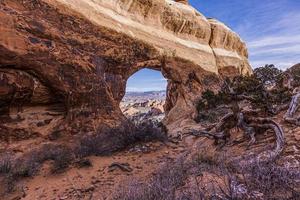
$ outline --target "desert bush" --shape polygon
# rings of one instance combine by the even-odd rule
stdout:
[[[12,156],[6,157],[0,161],[0,175],[2,175],[3,179],[1,184],[3,185],[5,191],[9,192],[13,190],[15,182],[17,182],[21,178],[27,177],[31,177],[37,174],[41,166],[45,161],[49,160],[53,160],[52,172],[57,172],[63,170],[70,165],[74,157],[71,148],[66,147],[61,145],[47,144],[26,154],[19,158],[13,158]]]
[[[285,167],[276,165],[274,162],[262,162],[260,163],[254,163],[242,168],[241,172],[245,178],[243,180],[245,184],[250,191],[258,191],[264,194],[264,199],[274,199],[278,198],[283,199],[300,199],[300,190],[299,186],[300,178],[300,174],[299,170],[287,168]]]
[[[79,157],[83,157],[91,155],[98,155],[96,156],[105,155],[109,155],[117,151],[125,148],[137,142],[141,142],[157,140],[161,141],[166,139],[166,135],[162,132],[160,128],[149,122],[146,122],[133,126],[129,124],[121,127],[99,131],[96,135],[88,136],[84,136],[80,139],[79,146],[76,153]]]
[[[53,172],[56,171],[61,170],[67,167],[72,161],[74,156],[72,152],[71,148],[65,147],[67,146],[57,145],[47,144],[38,149],[36,149],[20,158],[16,159],[12,165],[11,164],[10,170],[5,173],[9,173],[14,177],[30,177],[35,175],[38,171],[40,167],[43,163],[44,162],[48,160],[53,160]]]
[[[115,194],[113,195],[113,199],[118,200],[159,200],[191,200],[222,199],[233,199],[233,193],[230,186],[228,190],[227,189],[221,190],[217,185],[215,188],[211,187],[209,191],[203,183],[198,181],[203,172],[215,173],[217,177],[221,176],[224,170],[217,170],[218,162],[214,157],[202,154],[197,155],[191,160],[187,159],[185,154],[181,156],[176,160],[161,166],[148,181],[144,182],[135,179],[125,183],[122,183]]]
[[[2,197],[6,194],[11,192],[14,191],[15,187],[16,179],[15,181],[14,177],[10,176],[5,176],[0,178],[0,197]]]
[[[52,158],[54,162],[53,165],[52,172],[54,172],[54,173],[62,171],[68,167],[73,161],[75,157],[75,156],[70,148],[62,147],[63,148],[59,148],[52,156],[53,156]]]
[[[214,118],[214,112],[207,112],[208,110],[212,110],[221,105],[228,105],[234,102],[240,101],[244,99],[250,101],[250,105],[255,109],[259,108],[264,114],[268,115],[272,115],[276,114],[276,107],[289,102],[292,96],[291,92],[283,83],[286,73],[284,73],[273,65],[266,65],[266,66],[258,68],[254,70],[254,74],[250,76],[237,76],[230,79],[229,78],[225,79],[223,85],[218,92],[215,93],[209,90],[203,91],[202,96],[197,105],[199,116],[197,117],[198,121]],[[297,82],[297,78],[293,78],[293,82]],[[298,76],[293,74],[293,76],[299,77]],[[299,75],[300,78],[300,72]]]
[[[280,166],[273,161],[267,162],[259,161],[261,162],[247,163],[242,166],[237,163],[233,164],[224,160],[229,160],[224,157],[217,159],[213,157],[200,154],[200,156],[195,157],[199,167],[203,172],[203,170],[222,178],[223,186],[220,186],[220,182],[212,183],[217,190],[211,190],[208,195],[201,187],[201,183],[196,186],[201,188],[193,189],[195,194],[198,190],[201,194],[205,194],[206,198],[221,197],[224,199],[234,199],[238,200],[251,199],[261,199],[268,200],[277,199],[283,200],[288,199],[295,200],[300,198],[300,190],[299,186],[300,180],[300,170],[288,168],[284,166]],[[210,166],[209,168],[201,167],[203,163]]]
[[[91,155],[98,155],[96,156],[105,155],[109,155],[114,152],[116,151],[124,148],[135,141],[135,132],[134,132],[132,127],[130,126],[125,126],[121,128],[116,128],[99,131],[94,135],[89,135],[79,138],[80,141],[77,150],[77,154],[79,157],[83,157]]]
[[[151,141],[163,141],[167,140],[167,136],[165,132],[162,130],[162,126],[164,126],[160,123],[155,123],[149,120],[150,121],[146,121],[136,124],[135,130],[135,134],[138,141],[146,142]]]
[[[300,172],[294,169],[290,169],[280,166],[273,162],[246,163],[242,166],[238,163],[224,162],[229,159],[222,155],[218,155],[222,158],[217,158],[212,155],[207,155],[203,152],[191,157],[191,160],[183,156],[176,160],[164,165],[154,172],[152,177],[147,181],[143,182],[136,179],[121,184],[117,191],[113,196],[113,199],[118,200],[120,199],[125,200],[193,200],[219,199],[234,200],[258,199],[271,200],[282,200],[287,199],[294,200],[299,199],[300,195],[299,190]],[[203,176],[204,173],[208,174],[205,179]],[[210,184],[204,183],[209,180]]]
[[[184,163],[184,158],[180,158],[175,161],[171,163],[165,165],[160,168],[156,172],[154,176],[147,182],[141,182],[137,180],[133,180],[128,183],[124,183],[129,186],[120,187],[119,191],[115,194],[114,193],[113,199],[118,200],[120,199],[125,200],[174,200],[176,196],[176,189],[183,185],[185,180],[188,176],[188,172],[189,166]]]
[[[219,102],[218,101],[218,96],[212,91],[208,89],[202,93],[202,97],[198,105],[197,109],[200,110],[204,108],[212,108],[216,107]]]
[[[215,93],[212,91],[208,89],[202,93],[201,99],[198,101],[197,108],[198,112],[205,110],[211,109],[216,107],[222,104],[230,103],[231,100],[229,95],[227,94],[223,91],[222,90],[217,93]]]
[[[4,174],[9,172],[11,170],[12,164],[12,160],[13,158],[9,155],[7,154],[3,154],[5,155],[1,155],[0,158],[0,174]]]
[[[257,79],[265,85],[272,84],[276,83],[280,78],[281,80],[281,76],[283,72],[279,69],[275,67],[276,66],[272,64],[268,65],[268,64],[262,67],[257,68],[254,70],[254,74]]]
[[[18,159],[14,164],[10,172],[9,172],[11,176],[16,178],[17,179],[23,177],[31,177],[36,174],[39,168],[41,163],[36,160],[36,158],[30,155],[26,158]]]
[[[200,123],[205,122],[209,124],[214,123],[215,123],[219,122],[220,118],[220,116],[223,116],[229,112],[229,109],[224,107],[225,108],[219,107],[218,107],[214,109],[200,110],[199,109],[198,114],[194,120],[198,123]]]

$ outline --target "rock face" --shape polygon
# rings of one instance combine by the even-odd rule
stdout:
[[[159,123],[164,117],[164,109],[166,94],[165,96],[165,91],[150,91],[148,92],[127,92],[120,105],[120,107],[125,116],[133,122],[137,124],[142,124],[140,123],[151,121],[155,124]]]
[[[177,2],[185,4],[189,4],[188,1],[189,0],[175,0],[175,2]]]
[[[195,112],[195,105],[202,91],[207,88],[217,89],[222,76],[230,74],[241,74],[245,75],[251,73],[246,46],[240,37],[223,24],[213,19],[207,19],[200,13],[188,5],[168,0],[90,0],[82,1],[70,0],[1,0],[0,5],[0,113],[3,122],[0,128],[5,129],[9,127],[13,129],[14,120],[25,121],[31,126],[26,128],[29,132],[34,130],[44,135],[56,130],[74,133],[94,131],[101,125],[115,126],[121,123],[126,119],[120,110],[119,105],[125,93],[127,79],[134,73],[143,68],[149,68],[161,71],[165,78],[168,79],[167,96],[165,108],[167,115],[164,122],[170,133],[174,132],[178,126],[178,120],[192,120]],[[43,134],[38,127],[42,122],[46,127]],[[38,112],[40,117],[34,117]]]

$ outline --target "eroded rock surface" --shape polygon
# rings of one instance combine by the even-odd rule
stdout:
[[[176,132],[182,125],[178,121],[186,120],[192,122],[196,111],[195,104],[205,88],[218,89],[221,76],[229,74],[247,74],[251,73],[246,46],[239,36],[223,24],[213,19],[208,19],[189,5],[168,0],[87,0],[83,1],[71,0],[1,0],[0,5],[0,109],[2,124],[0,128],[4,130],[8,127],[13,127],[13,120],[25,121],[31,127],[18,127],[44,135],[58,130],[65,133],[91,132],[103,125],[115,126],[121,123],[126,119],[120,110],[119,105],[125,93],[127,79],[134,73],[143,68],[149,68],[160,70],[168,81],[166,105],[165,104],[166,116],[164,123],[171,134]],[[16,113],[12,117],[12,111],[17,109]],[[49,110],[57,112],[49,115]],[[39,129],[40,126],[48,126],[44,129]]]
[[[165,115],[164,114],[164,110],[165,100],[166,98],[165,91],[151,91],[147,92],[127,92],[120,105],[120,107],[125,116],[133,122],[137,124],[150,121],[157,125],[160,121],[161,122]]]

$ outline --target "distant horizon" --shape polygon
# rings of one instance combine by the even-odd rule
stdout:
[[[138,92],[157,91],[166,90],[167,84],[167,79],[165,79],[160,71],[145,68],[140,70],[134,74],[128,79],[126,88],[126,92]]]
[[[166,89],[162,90],[156,90],[142,91],[143,90],[139,91],[126,91],[126,93],[141,93],[154,92],[166,92]]]

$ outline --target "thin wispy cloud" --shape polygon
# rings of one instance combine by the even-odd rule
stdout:
[[[196,0],[190,0],[191,4],[197,8],[200,12],[204,12],[206,16],[214,17],[224,22],[240,35],[247,44],[249,51],[249,57],[252,67],[259,67],[268,64],[274,64],[280,68],[284,69],[300,62],[300,0],[263,0],[265,1],[257,0],[222,0],[206,0],[200,2]]]
[[[251,42],[248,42],[248,48],[259,48],[267,46],[285,45],[292,45],[296,43],[299,43],[300,39],[300,35],[294,35],[292,36],[270,36],[263,38],[258,39]]]
[[[300,13],[296,13],[292,11],[286,13],[280,17],[279,21],[273,23],[268,30],[270,31],[266,36],[255,38],[248,42],[248,46],[250,54],[250,59],[253,67],[257,67],[267,63],[268,61],[268,64],[272,63],[281,68],[284,69],[293,65],[300,62]]]

